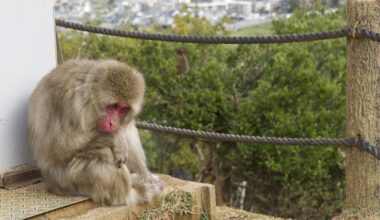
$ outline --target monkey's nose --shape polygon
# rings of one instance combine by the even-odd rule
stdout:
[[[112,130],[113,130],[114,126],[114,124],[111,120],[109,123],[109,129]]]

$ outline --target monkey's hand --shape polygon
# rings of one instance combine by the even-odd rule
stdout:
[[[114,156],[115,160],[115,163],[119,168],[123,165],[121,164],[125,164],[127,159],[127,147],[117,147],[113,149]]]

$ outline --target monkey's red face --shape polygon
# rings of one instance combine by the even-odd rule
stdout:
[[[130,110],[130,106],[125,104],[124,103],[119,101],[119,102],[114,103],[107,106],[105,110],[106,114],[100,118],[97,125],[97,129],[101,132],[106,133],[112,133],[116,131],[120,126],[121,123]]]

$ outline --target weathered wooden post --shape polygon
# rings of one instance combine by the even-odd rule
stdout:
[[[347,40],[347,69],[348,73],[347,78],[347,132],[350,137],[357,137],[360,135],[367,142],[373,146],[380,147],[380,44],[366,39],[351,39]],[[346,190],[346,199],[348,208],[363,208],[380,210],[380,162],[363,150],[356,147],[349,147],[347,151]],[[380,1],[376,0],[348,0],[347,6],[348,18],[348,26],[355,28],[366,28],[376,32],[380,32]]]

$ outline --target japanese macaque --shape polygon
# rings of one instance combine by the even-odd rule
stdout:
[[[185,75],[190,71],[190,67],[189,62],[184,49],[180,48],[177,48],[175,51],[178,57],[177,72],[178,75]]]
[[[145,156],[134,120],[142,107],[145,88],[145,83],[142,74],[125,64],[113,60],[92,61],[88,60],[80,61],[71,60],[59,66],[41,80],[31,97],[28,112],[28,139],[38,166],[46,182],[49,190],[57,194],[70,194],[87,196],[96,202],[108,205],[132,205],[148,201],[162,193],[163,185],[157,176],[152,175],[147,168]]]

